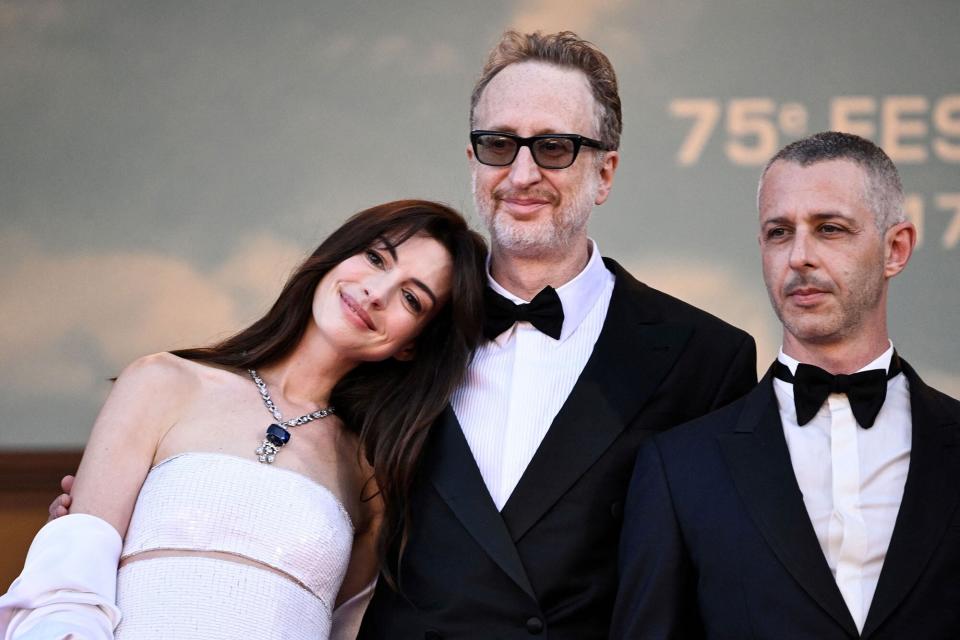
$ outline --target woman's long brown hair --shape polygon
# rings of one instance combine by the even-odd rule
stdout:
[[[360,449],[374,469],[374,477],[386,507],[378,545],[381,568],[390,585],[398,586],[392,567],[387,562],[388,550],[402,555],[410,522],[409,498],[418,464],[432,424],[439,416],[459,382],[481,335],[486,248],[482,236],[470,230],[461,215],[440,203],[418,200],[402,200],[379,205],[355,214],[327,238],[295,271],[268,312],[247,328],[213,346],[172,351],[179,357],[242,369],[264,367],[288,354],[299,342],[311,320],[314,291],[325,274],[341,262],[386,239],[396,246],[414,235],[426,235],[439,241],[452,256],[451,299],[418,335],[412,361],[402,362],[393,358],[359,365],[336,384],[330,399],[348,428],[360,434]]]

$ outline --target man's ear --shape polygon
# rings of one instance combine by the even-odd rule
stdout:
[[[413,360],[415,355],[415,342],[410,342],[399,350],[393,357],[399,361],[405,362]]]
[[[885,277],[890,278],[900,273],[905,267],[911,256],[917,240],[917,230],[911,222],[907,221],[896,224],[888,229],[884,236],[885,244],[885,256],[884,273]]]
[[[611,190],[615,173],[619,163],[619,151],[609,151],[604,153],[604,159],[603,164],[598,168],[600,181],[598,192],[594,204],[599,205],[603,204],[607,199]]]

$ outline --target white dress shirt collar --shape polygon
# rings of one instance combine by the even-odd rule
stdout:
[[[556,289],[563,308],[564,320],[559,342],[563,342],[576,331],[603,292],[605,284],[610,275],[604,264],[596,241],[589,239],[589,252],[590,256],[586,265],[576,277]],[[507,290],[494,279],[490,273],[490,259],[488,256],[487,265],[488,284],[493,290],[516,304],[522,304],[528,302]],[[515,330],[515,325],[493,340],[502,346]]]
[[[882,369],[888,372],[894,350],[892,341],[888,340],[888,348],[879,356],[856,372],[878,369]],[[778,360],[789,368],[792,374],[796,374],[796,369],[800,362],[784,353],[782,345],[778,354]]]

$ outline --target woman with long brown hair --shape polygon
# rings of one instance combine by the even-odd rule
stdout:
[[[145,356],[123,370],[97,419],[73,487],[70,514],[49,523],[36,537],[23,574],[0,601],[0,629],[10,637],[114,637],[126,639],[327,638],[339,613],[362,610],[363,594],[377,573],[386,544],[402,536],[409,520],[406,498],[431,424],[447,404],[480,337],[485,246],[457,213],[441,204],[414,200],[383,204],[356,214],[324,241],[291,277],[270,310],[250,327],[216,345]]]

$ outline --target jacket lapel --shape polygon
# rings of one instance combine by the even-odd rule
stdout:
[[[646,286],[634,279],[614,261],[605,259],[606,265],[615,275],[616,279],[604,326],[584,369],[502,511],[502,515],[513,540],[519,540],[570,488],[578,479],[608,448],[654,392],[681,352],[690,335],[690,327],[663,323]]]
[[[903,366],[910,388],[912,439],[909,470],[897,519],[874,597],[865,623],[863,637],[871,635],[902,601],[913,587],[941,542],[951,517],[957,508],[960,491],[960,461],[958,451],[958,416],[951,415],[933,390],[925,384],[911,367],[904,362]]]
[[[776,400],[773,390],[771,368],[754,390],[745,397],[745,405],[733,432],[721,436],[720,444],[735,485],[752,519],[780,561],[808,594],[854,638],[859,634],[826,562],[805,508],[784,437]]]
[[[532,598],[536,598],[515,546],[488,491],[452,408],[448,406],[433,428],[431,451],[424,459],[431,462],[428,471],[431,482],[441,497],[466,529],[498,566]]]

